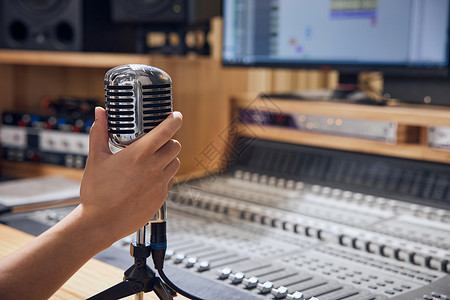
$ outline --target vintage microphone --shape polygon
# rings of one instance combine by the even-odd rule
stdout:
[[[107,115],[109,136],[112,144],[120,148],[124,148],[158,125],[173,111],[172,96],[172,82],[170,76],[165,72],[157,68],[145,65],[129,64],[110,69],[105,75],[104,83],[105,85],[105,103]],[[166,218],[166,202],[149,222],[153,223],[158,223],[165,222]],[[138,238],[144,238],[141,234]]]
[[[129,64],[115,67],[106,72],[104,80],[105,88],[105,103],[108,123],[109,139],[114,146],[121,148],[126,147],[157,126],[173,111],[172,96],[172,82],[170,77],[166,72],[151,66],[136,64]],[[172,299],[165,285],[166,284],[179,293],[191,299],[199,299],[175,286],[165,275],[163,271],[164,256],[167,247],[166,228],[166,202],[162,206],[149,222],[136,232],[136,241],[130,245],[130,252],[136,262],[124,273],[124,281],[88,299],[117,299],[134,294],[136,299],[143,299],[143,293],[154,290],[160,299]],[[163,280],[159,279],[147,265],[146,260],[151,253],[155,267]],[[151,225],[151,237],[148,241],[149,225]]]

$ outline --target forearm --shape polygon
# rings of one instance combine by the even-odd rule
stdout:
[[[92,257],[109,246],[110,242],[103,239],[104,235],[95,231],[89,222],[84,222],[84,218],[80,217],[82,207],[77,207],[74,211],[60,222],[44,233],[20,250],[0,260],[0,299],[47,299],[82,266]]]

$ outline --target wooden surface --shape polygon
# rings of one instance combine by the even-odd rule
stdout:
[[[88,262],[57,291],[50,299],[56,300],[59,299],[63,300],[72,299],[85,299],[98,293],[122,281],[124,271],[112,266],[94,259]],[[26,245],[33,237],[33,236],[7,226],[0,224],[0,257],[3,257],[13,252]],[[154,292],[145,294],[145,299],[158,299]],[[131,296],[123,299],[134,299],[134,296]],[[176,299],[181,299],[184,297],[176,297]],[[128,253],[124,252],[124,256]]]
[[[42,164],[31,162],[19,162],[7,161],[3,160],[1,163],[1,168],[0,170],[2,175],[13,178],[27,178],[45,176],[62,176],[71,179],[81,181],[83,174],[83,170],[79,169],[72,168],[68,168],[61,166],[46,164]]]
[[[301,101],[273,99],[261,99],[253,94],[244,94],[233,97],[233,110],[236,117],[237,110],[241,108],[290,114],[301,114],[367,120],[385,121],[398,123],[397,143],[389,143],[358,138],[308,132],[275,126],[263,126],[244,124],[238,124],[237,131],[248,136],[285,142],[351,151],[383,155],[420,160],[425,160],[444,163],[450,163],[450,151],[428,147],[426,134],[429,126],[443,126],[450,127],[450,107],[444,107],[417,105],[375,106],[319,101]]]

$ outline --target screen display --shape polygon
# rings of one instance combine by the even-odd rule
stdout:
[[[234,65],[296,67],[309,67],[328,65],[333,66],[356,66],[393,67],[436,69],[447,68],[449,57],[448,43],[449,31],[449,0],[293,0],[224,0],[224,28],[223,63],[227,65]]]

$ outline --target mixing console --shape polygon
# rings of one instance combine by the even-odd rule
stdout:
[[[181,183],[173,189],[168,198],[168,246],[165,267],[169,276],[174,282],[190,292],[206,299],[279,299],[362,300],[376,299],[425,300],[450,299],[450,169],[448,165],[306,147],[252,139],[242,139],[235,150],[235,156],[226,173]],[[132,264],[128,253],[128,244],[132,236],[114,244],[108,255],[98,257],[124,268]],[[69,207],[25,214],[22,218],[32,222],[50,225],[66,214]],[[16,216],[2,220],[14,226],[20,225]],[[128,258],[127,262],[120,261],[119,256]]]

